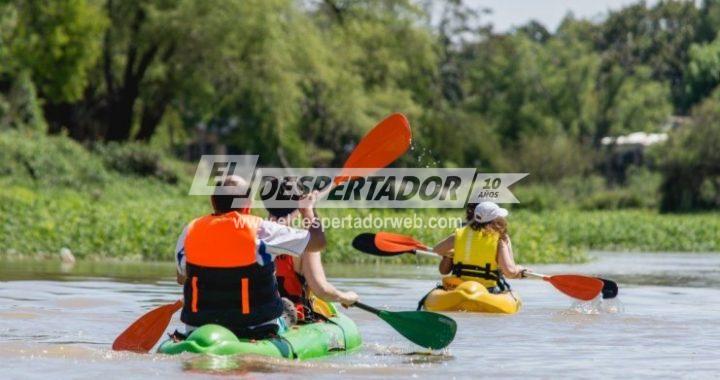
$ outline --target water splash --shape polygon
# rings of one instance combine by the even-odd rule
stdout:
[[[625,309],[623,304],[618,298],[608,299],[602,299],[600,296],[590,301],[574,301],[568,311],[574,314],[592,315],[603,314],[618,314],[623,313]]]

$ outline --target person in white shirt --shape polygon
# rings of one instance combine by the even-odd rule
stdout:
[[[211,199],[214,210],[213,214],[194,220],[185,227],[177,241],[175,253],[178,284],[183,285],[185,301],[181,318],[186,325],[186,333],[205,323],[215,323],[223,325],[241,337],[262,338],[281,332],[285,328],[282,316],[283,308],[277,288],[274,260],[280,255],[288,255],[299,258],[307,252],[316,252],[325,248],[326,242],[321,222],[316,218],[313,208],[316,201],[316,193],[310,194],[299,210],[308,229],[298,229],[249,215],[250,197],[236,199],[243,191],[231,194],[216,190]],[[240,177],[230,176],[218,189],[229,186],[234,189],[247,189],[246,182]]]

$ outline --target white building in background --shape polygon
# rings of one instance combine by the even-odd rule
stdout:
[[[601,139],[601,144],[605,146],[616,145],[639,145],[645,147],[659,143],[665,142],[668,138],[668,134],[664,132],[659,133],[634,132],[626,135],[615,137],[606,136]]]
[[[690,122],[690,118],[679,116],[671,116],[665,123],[658,128],[659,132],[650,133],[641,131],[619,136],[606,136],[601,139],[601,143],[607,155],[601,164],[601,168],[606,177],[612,182],[621,183],[625,181],[625,170],[632,165],[640,166],[647,165],[645,158],[645,151],[648,147],[666,142],[670,131],[685,126]]]

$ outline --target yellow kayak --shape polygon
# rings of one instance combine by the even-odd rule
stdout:
[[[480,283],[473,281],[463,281],[457,278],[447,277],[443,279],[443,288],[439,288],[430,292],[426,298],[423,305],[425,310],[432,311],[459,311],[493,313],[513,314],[519,311],[522,303],[519,295],[515,292],[507,292],[499,294],[492,294]]]

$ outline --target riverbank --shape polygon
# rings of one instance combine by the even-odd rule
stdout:
[[[80,189],[46,186],[0,178],[0,210],[3,218],[0,236],[0,252],[7,257],[55,256],[63,246],[68,248],[80,259],[112,258],[135,261],[172,261],[175,241],[185,222],[210,210],[206,197],[187,196],[185,188],[148,178],[118,176],[105,185]],[[542,212],[519,210],[510,216],[511,232],[518,261],[525,263],[579,262],[587,260],[587,250],[702,252],[720,252],[720,238],[715,232],[720,230],[720,216],[716,213],[679,215],[667,215],[645,210],[595,211],[561,210]],[[441,220],[454,221],[462,214],[460,210],[358,210],[324,209],[319,211],[323,217],[338,219],[369,220],[413,220],[423,226]],[[328,231],[329,247],[324,258],[329,262],[371,262],[378,259],[352,250],[350,243],[358,233],[374,230],[360,223]],[[453,231],[451,226],[419,229],[387,228],[395,231],[410,234],[431,245]],[[414,262],[416,258],[408,256],[385,260]]]
[[[186,222],[211,210],[207,197],[187,195],[195,165],[181,162],[152,147],[138,144],[83,146],[63,136],[51,136],[28,132],[2,132],[0,136],[0,254],[4,257],[55,257],[63,247],[70,249],[78,259],[117,259],[129,261],[172,261],[176,239]],[[513,210],[510,220],[510,231],[518,261],[524,263],[582,262],[587,260],[587,250],[706,252],[720,252],[720,213],[662,215],[648,209],[600,211],[583,211],[577,201],[568,201],[554,208],[536,212],[533,208]],[[383,230],[407,233],[431,245],[448,235],[463,215],[462,210],[320,209],[320,215],[337,223],[327,224],[329,244],[325,257],[326,262],[373,262],[379,259],[355,251],[351,246],[352,240],[358,233]],[[383,262],[417,262],[415,257],[403,255]],[[522,188],[518,188],[518,196],[532,204],[532,197],[520,195]],[[266,216],[263,209],[254,209],[259,216]]]

